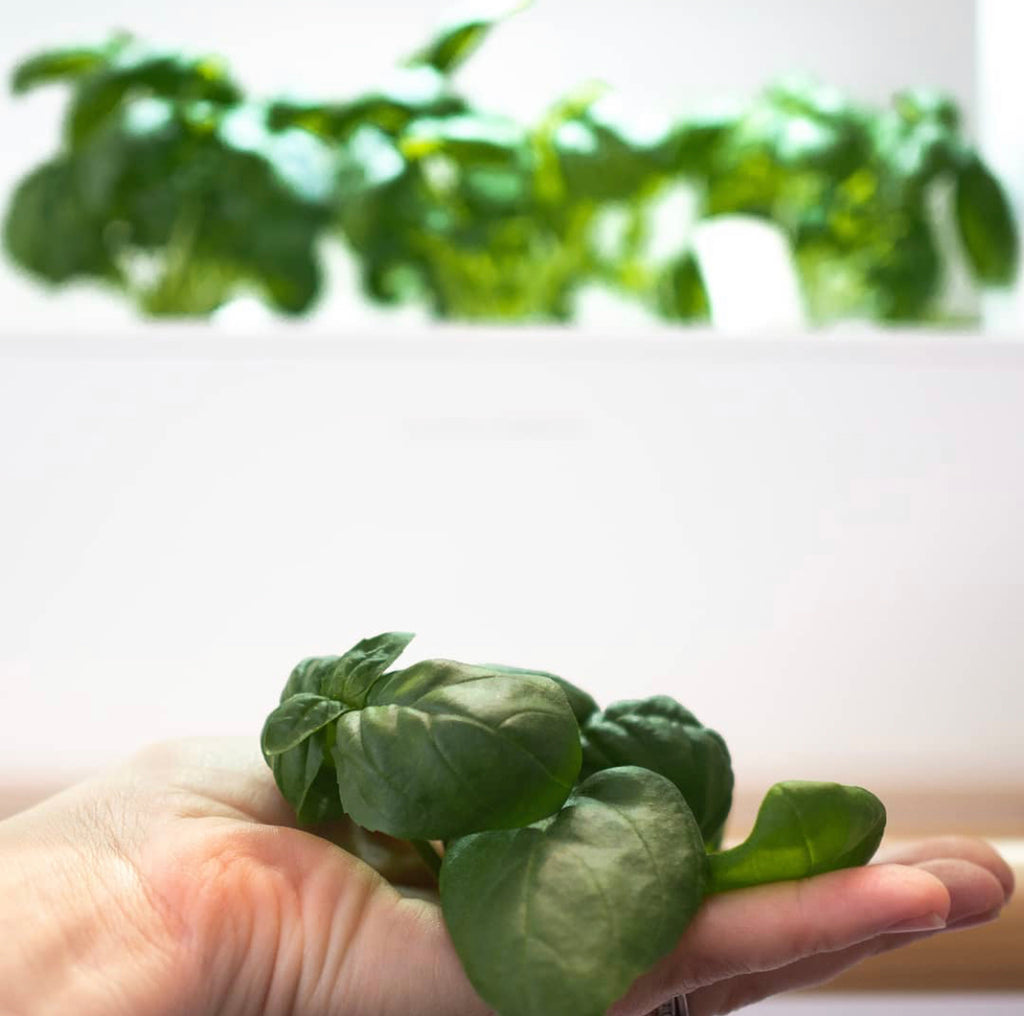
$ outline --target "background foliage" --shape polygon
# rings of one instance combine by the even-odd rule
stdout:
[[[115,286],[145,314],[204,317],[243,293],[255,293],[282,314],[306,314],[324,286],[319,254],[323,243],[342,243],[356,260],[365,296],[379,304],[421,303],[439,318],[474,321],[569,321],[582,288],[603,285],[671,321],[707,321],[711,312],[701,267],[685,228],[668,248],[652,242],[665,198],[685,190],[699,221],[730,214],[773,222],[789,241],[810,321],[821,323],[849,317],[908,322],[935,321],[948,260],[936,231],[952,227],[972,277],[980,285],[1007,285],[1018,273],[1018,233],[1003,189],[963,135],[955,103],[929,90],[904,91],[884,110],[865,108],[829,87],[802,80],[780,81],[738,108],[712,116],[681,118],[652,137],[611,114],[600,86],[590,85],[554,103],[539,123],[526,125],[479,110],[456,88],[455,75],[499,20],[482,15],[447,26],[396,70],[387,86],[353,98],[316,102],[248,97],[219,60],[153,51],[122,35],[101,46],[52,50],[25,60],[13,73],[15,93],[60,81],[70,89],[60,150],[19,182],[4,222],[4,245],[15,262],[49,284],[90,277]],[[945,185],[953,197],[938,222],[934,195]]]

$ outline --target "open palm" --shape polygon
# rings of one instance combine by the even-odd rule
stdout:
[[[73,789],[0,826],[0,849],[16,855],[19,841],[49,844],[34,852],[28,873],[42,884],[50,866],[61,874],[35,896],[33,912],[68,921],[60,885],[67,880],[80,888],[68,941],[76,965],[74,1010],[82,1016],[172,1016],[483,1016],[490,1011],[466,980],[436,902],[404,895],[361,861],[323,838],[298,830],[254,744],[235,740],[196,740],[152,748],[122,769]],[[672,995],[688,992],[692,1016],[725,1013],[776,993],[825,981],[864,958],[949,928],[994,918],[1012,893],[1012,873],[991,847],[978,840],[942,837],[903,848],[880,864],[708,898],[673,953],[639,981],[613,1010],[613,1016],[641,1016]],[[25,979],[60,967],[51,944],[44,969],[30,954],[12,958],[27,988],[0,988],[0,1004],[40,996]]]

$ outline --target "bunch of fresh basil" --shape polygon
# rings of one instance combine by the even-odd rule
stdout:
[[[549,1016],[554,1012],[599,1016],[675,945],[707,894],[866,864],[877,848],[885,826],[885,808],[870,791],[834,784],[798,782],[778,784],[768,792],[748,840],[728,851],[718,850],[733,794],[733,773],[725,741],[667,696],[618,703],[602,711],[587,693],[552,674],[510,667],[429,660],[389,670],[413,637],[406,633],[388,633],[361,641],[344,655],[303,660],[293,671],[262,732],[261,747],[283,794],[306,825],[346,816],[361,828],[412,842],[438,877],[444,919],[471,983],[500,1016]]]

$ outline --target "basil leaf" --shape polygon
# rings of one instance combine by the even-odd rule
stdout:
[[[458,165],[499,166],[515,165],[523,153],[526,140],[525,131],[513,119],[472,113],[441,118],[422,118],[413,122],[400,138],[399,148],[403,156],[412,161],[439,154],[451,157]]]
[[[1013,213],[1006,195],[998,181],[976,155],[966,165],[957,177],[956,214],[963,245],[975,273],[983,283],[999,286],[1011,285],[1017,274],[1019,259],[1019,237]]]
[[[186,102],[200,102],[228,106],[241,102],[242,93],[218,62],[210,58],[190,58],[170,53],[149,52],[133,46],[117,53],[114,59],[103,63],[94,72],[82,78],[75,91],[67,114],[66,133],[72,148],[80,147],[103,126],[122,111],[134,96],[142,95]]]
[[[333,753],[343,805],[354,821],[367,828],[405,839],[447,839],[479,830],[520,826],[552,813],[564,802],[577,776],[581,760],[578,727],[564,695],[549,681],[532,675],[505,674],[450,661],[433,659],[385,675],[370,688],[364,708],[347,711],[337,720]]]
[[[630,767],[601,772],[580,784],[558,815],[523,829],[482,833],[454,841],[445,854],[440,879],[443,916],[472,986],[502,1016],[600,1016],[675,945],[702,901],[706,861],[699,829],[686,803],[669,780],[649,771]]]
[[[363,640],[335,661],[323,680],[322,689],[323,694],[353,706],[360,706],[364,704],[367,693],[373,684],[398,658],[414,637],[412,633],[395,632],[387,633]]]
[[[656,297],[659,311],[669,319],[689,321],[711,321],[710,300],[699,263],[693,252],[688,251],[668,263],[661,273],[657,284]]]
[[[553,681],[560,687],[566,696],[578,724],[582,727],[589,717],[598,711],[598,706],[595,700],[586,692],[565,679],[549,672],[524,668],[520,668],[494,664],[485,664],[485,668],[499,673],[516,675],[533,675]]]
[[[413,66],[429,66],[444,74],[450,74],[457,70],[476,50],[498,20],[509,12],[495,5],[493,10],[486,10],[489,5],[483,4],[478,12],[455,21],[441,28],[430,42],[407,60],[407,64]]]
[[[268,759],[276,783],[285,799],[293,806],[300,824],[311,825],[343,817],[344,813],[338,792],[336,773],[329,757],[325,751],[322,732],[313,735],[294,747]]]
[[[61,283],[82,277],[103,278],[114,282],[118,277],[118,271],[105,240],[104,222],[93,215],[82,199],[76,164],[66,155],[41,165],[19,182],[12,196],[3,225],[3,242],[11,258],[23,268],[52,283]]]
[[[292,696],[302,693],[307,693],[317,695],[323,694],[323,688],[340,657],[336,656],[312,657],[304,659],[294,667],[286,683],[280,699],[282,703]]]
[[[114,44],[103,47],[70,47],[45,51],[24,60],[17,65],[11,77],[11,89],[14,94],[22,94],[39,86],[58,81],[75,81],[105,65],[113,54],[117,45],[116,39]]]
[[[590,718],[581,730],[583,750],[582,777],[616,766],[635,765],[657,772],[671,780],[683,795],[697,820],[705,841],[712,841],[719,835],[731,807],[734,780],[729,752],[722,737],[715,731],[703,726],[691,712],[670,697],[658,696],[649,699],[619,702]]]
[[[314,694],[300,693],[289,697],[268,716],[261,735],[261,746],[264,756],[268,759],[289,750],[337,718],[345,709],[343,703]]]
[[[877,850],[885,828],[886,811],[879,799],[865,789],[837,784],[793,781],[774,785],[764,798],[752,831],[746,841],[731,850],[709,855],[710,880],[708,892],[719,892],[772,882],[804,878],[838,869],[866,864]]]

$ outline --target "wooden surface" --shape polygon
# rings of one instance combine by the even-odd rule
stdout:
[[[981,836],[993,841],[1014,867],[1019,891],[998,921],[986,926],[938,936],[863,963],[820,990],[846,992],[1024,991],[1024,788],[1006,790],[879,791],[889,813],[887,841],[953,833]],[[22,783],[0,786],[0,819],[29,806],[61,788],[51,785]],[[742,838],[751,825],[761,794],[738,795],[730,825],[731,838]]]

